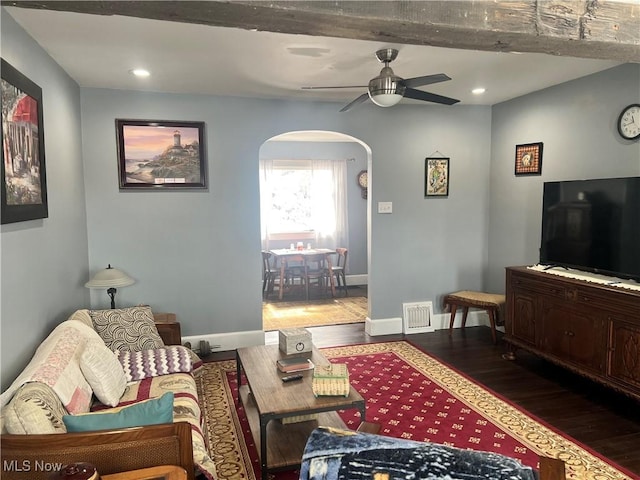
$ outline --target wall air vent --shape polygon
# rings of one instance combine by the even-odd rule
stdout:
[[[433,304],[430,300],[425,302],[407,303],[403,303],[403,333],[410,334],[435,331],[435,327],[433,324]]]

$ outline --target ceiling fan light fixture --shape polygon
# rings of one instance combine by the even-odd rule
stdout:
[[[375,95],[375,96],[369,93],[370,98],[372,102],[381,107],[390,107],[395,105],[399,103],[404,96],[394,93],[380,93]]]
[[[404,79],[396,75],[389,65],[397,56],[398,52],[396,49],[389,48],[376,51],[376,58],[385,65],[381,70],[379,75],[369,81],[366,93],[361,94],[339,110],[344,113],[370,99],[376,105],[382,107],[388,107],[396,105],[404,98],[429,102],[446,105],[452,105],[459,102],[459,100],[416,89],[418,87],[451,80],[446,74],[442,73]],[[335,88],[362,88],[357,86],[345,85],[344,86],[308,87],[301,87],[304,89]]]
[[[368,93],[371,100],[377,105],[383,107],[388,107],[398,104],[403,97],[406,87],[401,83],[403,79],[395,75],[389,67],[384,67],[379,76],[374,78],[369,82],[368,89]]]

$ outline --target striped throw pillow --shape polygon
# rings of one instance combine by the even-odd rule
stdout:
[[[122,350],[115,352],[122,367],[128,382],[138,381],[147,378],[176,373],[190,373],[193,367],[191,355],[186,347],[174,345],[154,349],[132,352]]]

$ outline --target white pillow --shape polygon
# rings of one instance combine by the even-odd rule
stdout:
[[[115,354],[102,341],[91,341],[86,344],[80,360],[80,368],[85,378],[91,387],[95,395],[101,403],[113,407],[117,405],[124,392],[126,385],[126,377],[123,369]]]

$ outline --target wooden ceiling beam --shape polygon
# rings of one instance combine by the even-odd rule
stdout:
[[[624,62],[640,62],[640,0],[616,1],[593,0],[447,1],[195,1],[2,1],[1,5],[102,15],[118,15],[169,21],[285,33],[347,38],[395,43],[502,52],[528,52],[585,58],[608,59]]]

